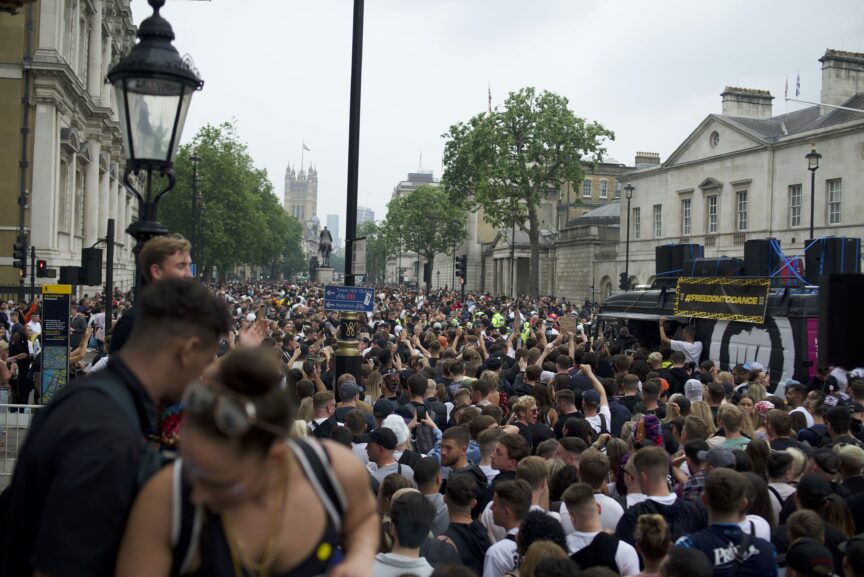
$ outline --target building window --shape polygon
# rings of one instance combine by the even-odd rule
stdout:
[[[620,182],[616,182],[615,185],[615,191],[614,193],[615,197],[614,197],[616,200],[621,198],[621,196],[622,186]]]
[[[654,238],[660,238],[662,235],[662,205],[653,205]]]
[[[828,225],[836,225],[841,223],[841,179],[833,179],[826,182],[827,189],[828,217]]]
[[[789,227],[797,227],[801,226],[802,196],[802,188],[801,184],[789,186]]]
[[[737,231],[746,231],[748,227],[748,220],[747,199],[748,191],[738,191],[736,197]]]
[[[638,207],[632,209],[633,231],[633,235],[634,239],[640,239],[640,229],[641,213],[641,209]]]
[[[603,199],[607,199],[608,197],[608,181],[604,180],[603,179],[600,183],[600,193],[599,198]]]
[[[718,199],[717,195],[710,195],[706,197],[707,231],[710,235],[718,232]]]
[[[588,198],[592,197],[592,181],[589,179],[584,179],[582,189],[583,197]]]
[[[681,204],[681,234],[686,236],[691,234],[691,199],[682,199]]]

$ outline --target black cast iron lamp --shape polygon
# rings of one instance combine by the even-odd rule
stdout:
[[[171,25],[159,13],[166,0],[147,0],[154,13],[140,24],[137,35],[139,42],[108,72],[107,81],[113,85],[126,158],[124,181],[140,202],[138,218],[126,231],[136,239],[135,256],[148,238],[169,232],[157,220],[157,209],[160,198],[174,187],[175,179],[173,164],[193,93],[204,86],[189,56],[182,58],[172,43],[175,38]],[[130,181],[130,174],[138,175],[142,171],[146,172],[146,190],[143,196]],[[153,172],[168,178],[163,190],[153,195]],[[139,270],[136,279],[136,295],[140,289],[142,280]]]

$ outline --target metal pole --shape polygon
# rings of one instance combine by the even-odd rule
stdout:
[[[108,219],[107,223],[106,238],[106,272],[105,295],[105,335],[111,334],[113,314],[113,299],[114,289],[113,272],[115,229],[115,219]]]
[[[191,259],[197,268],[199,266],[198,259],[199,253],[197,249],[198,239],[198,226],[199,214],[198,203],[199,199],[198,194],[198,164],[200,159],[194,151],[191,158],[192,166],[192,194],[191,215],[192,219],[191,238]],[[198,275],[196,269],[196,277]]]
[[[630,231],[631,199],[627,198],[627,232],[626,237],[625,260],[625,274],[627,278],[627,290],[629,290],[630,283],[629,278],[629,255],[630,235]]]
[[[35,282],[36,254],[35,247],[31,246],[30,251],[30,303],[35,302]]]
[[[363,32],[364,0],[354,0],[351,82],[350,87],[348,172],[346,214],[345,273],[345,286],[355,286],[356,279],[353,273],[353,243],[356,237],[359,157],[360,118]],[[359,381],[360,363],[357,335],[359,325],[357,312],[342,312],[340,316],[338,336],[335,358],[335,380],[343,374],[350,373]]]
[[[810,223],[810,233],[809,240],[813,241],[814,237],[814,222],[815,200],[815,169],[810,169],[811,173],[811,200]]]
[[[516,217],[515,210],[515,206],[512,214],[511,229],[510,266],[510,292],[514,301],[516,300],[515,289],[514,264],[515,262],[515,223]]]
[[[353,243],[356,236],[359,156],[362,63],[364,0],[354,0],[353,36],[352,47],[352,62],[350,92],[348,169],[346,216],[345,277],[345,286],[355,286],[355,278],[352,273],[353,265]]]

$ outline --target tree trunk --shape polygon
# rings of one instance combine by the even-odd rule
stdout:
[[[432,271],[434,264],[435,253],[431,253],[425,256],[428,263],[429,273],[430,273],[428,278],[426,281],[426,290],[427,298],[431,291],[431,287]]]
[[[529,287],[530,295],[535,298],[539,297],[540,258],[539,235],[540,237],[539,225],[539,221],[536,207],[529,203],[528,207],[529,227],[528,233],[531,250],[531,254],[529,270]]]

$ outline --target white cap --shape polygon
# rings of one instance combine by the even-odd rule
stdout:
[[[251,312],[246,315],[246,320],[249,322],[254,322],[256,319],[256,314]]]

